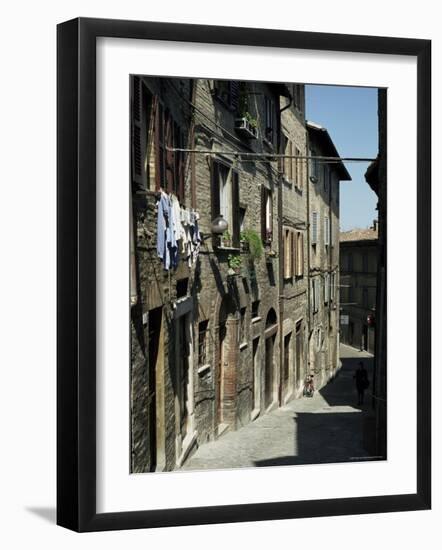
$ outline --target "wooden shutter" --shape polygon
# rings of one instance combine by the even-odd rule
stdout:
[[[291,231],[284,228],[283,238],[284,260],[284,278],[289,278],[292,276],[291,271],[291,265],[292,261],[291,252]]]
[[[317,243],[318,235],[318,213],[316,212],[312,212],[312,219],[311,224],[312,222],[311,231],[311,240],[312,244],[316,244]]]
[[[291,235],[291,241],[292,263],[292,276],[298,276],[298,253],[297,232],[292,230]]]
[[[233,169],[231,175],[232,195],[232,223],[233,227],[231,228],[232,242],[234,247],[240,247],[240,213],[239,190],[239,174]]]
[[[324,243],[327,247],[329,244],[329,218],[330,217],[326,216],[324,218]]]
[[[132,180],[134,184],[134,190],[145,187],[145,169],[144,165],[147,146],[147,133],[145,121],[144,119],[147,113],[143,113],[143,85],[140,77],[133,77],[131,81],[132,127]]]
[[[230,105],[232,109],[237,110],[239,106],[240,85],[240,81],[230,81]]]
[[[299,270],[299,275],[302,276],[304,275],[304,235],[301,231],[298,236],[299,238],[299,250],[300,252],[299,257],[300,261]]]

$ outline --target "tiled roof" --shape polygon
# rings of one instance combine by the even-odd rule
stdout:
[[[340,242],[358,241],[365,240],[377,240],[378,236],[377,229],[369,228],[367,229],[355,229],[348,231],[340,233]]]

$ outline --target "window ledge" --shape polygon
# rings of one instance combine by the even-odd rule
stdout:
[[[246,342],[244,342],[239,345],[239,349],[242,351],[244,349],[248,347],[248,343]]]
[[[242,250],[238,247],[226,246],[217,246],[216,249],[220,251],[225,251],[232,252],[232,251],[236,252],[240,252]]]
[[[258,316],[259,317],[255,317],[251,319],[251,324],[257,323],[258,322],[262,320],[262,317]]]

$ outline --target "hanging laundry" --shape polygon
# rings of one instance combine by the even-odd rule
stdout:
[[[182,225],[181,213],[182,209],[180,206],[178,198],[174,194],[170,194],[170,198],[173,215],[174,220],[173,221],[173,228],[176,242],[184,238],[184,229]]]
[[[163,261],[164,269],[168,270],[172,267],[176,268],[178,264],[178,249],[174,230],[175,218],[169,196],[163,191],[161,191],[160,199],[157,204],[158,209],[157,228],[157,254]]]

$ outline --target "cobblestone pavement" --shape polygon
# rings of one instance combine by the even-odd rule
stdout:
[[[341,344],[340,350],[342,366],[335,379],[322,388],[311,398],[304,397],[293,400],[284,406],[258,418],[254,421],[236,431],[227,433],[215,441],[204,444],[183,465],[182,470],[224,469],[240,467],[268,466],[351,461],[359,459],[368,459],[370,454],[363,445],[367,442],[367,426],[373,415],[368,394],[363,407],[357,406],[357,398],[353,376],[359,361],[363,361],[372,383],[372,355]]]

